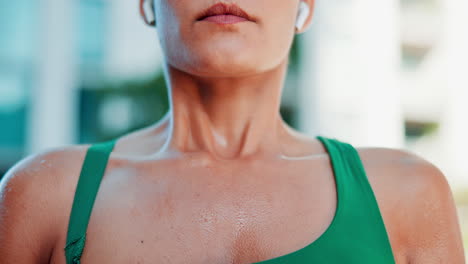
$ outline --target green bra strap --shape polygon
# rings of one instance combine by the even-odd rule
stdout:
[[[71,212],[69,221],[65,251],[66,259],[67,264],[79,264],[84,247],[86,238],[86,232],[89,220],[101,180],[104,174],[111,151],[112,152],[116,139],[92,145],[88,148],[82,168],[76,189]]]
[[[324,138],[319,136],[318,139],[322,141],[327,147],[329,152],[332,157],[332,161],[335,172],[340,171],[339,175],[347,175],[347,177],[340,177],[337,182],[338,193],[341,197],[340,202],[345,202],[347,206],[340,208],[346,223],[350,227],[355,227],[352,231],[359,230],[356,234],[350,236],[359,237],[363,242],[366,238],[371,243],[374,248],[375,257],[369,254],[368,258],[373,260],[372,263],[389,263],[394,264],[395,262],[390,242],[382,216],[373,190],[371,186],[361,159],[357,150],[353,145],[336,139]],[[336,241],[340,238],[337,236]],[[360,263],[368,263],[364,261]]]
[[[334,177],[335,175],[335,183],[337,195],[337,206],[336,213],[343,209],[346,197],[348,191],[346,187],[346,181],[349,180],[346,176],[350,174],[345,158],[342,153],[340,147],[343,143],[337,139],[320,136],[315,137],[322,142],[330,158],[330,162],[332,166]]]

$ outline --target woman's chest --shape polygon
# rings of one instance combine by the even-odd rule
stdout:
[[[302,247],[314,240],[324,231],[331,221],[335,208],[335,195],[332,182],[325,180],[328,175],[323,175],[322,180],[314,178],[310,173],[305,177],[295,176],[293,170],[289,174],[282,169],[257,171],[242,169],[216,174],[218,170],[185,170],[176,168],[168,171],[161,171],[151,177],[152,170],[138,171],[128,169],[112,170],[102,181],[88,226],[86,245],[82,257],[82,263],[251,263],[280,255]]]

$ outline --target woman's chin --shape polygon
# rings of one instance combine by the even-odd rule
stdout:
[[[231,64],[227,65],[219,65],[207,67],[203,66],[198,67],[192,71],[192,74],[204,77],[219,78],[239,77],[248,76],[256,74],[255,67],[246,67],[246,65],[236,65]]]
[[[237,56],[233,53],[216,53],[211,55],[200,57],[195,64],[196,69],[193,70],[197,72],[197,75],[205,76],[222,77],[235,77],[255,74],[255,72],[260,67],[254,63],[259,60],[252,60],[252,57],[245,56],[243,55]]]

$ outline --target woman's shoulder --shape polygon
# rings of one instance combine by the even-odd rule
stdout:
[[[13,165],[6,173],[0,181],[0,204],[6,206],[10,209],[17,206],[32,205],[39,202],[45,203],[36,208],[44,209],[47,208],[57,208],[57,203],[66,202],[72,199],[72,195],[78,179],[85,156],[90,144],[77,144],[72,145],[50,148],[41,152],[28,155]]]
[[[402,218],[413,214],[415,216],[407,219],[417,219],[421,216],[427,215],[428,210],[434,210],[437,205],[439,209],[449,206],[453,203],[451,191],[447,178],[440,168],[422,156],[410,151],[402,149],[379,147],[362,147],[356,149],[358,152],[366,172],[367,177],[375,191],[378,199],[380,195],[384,199],[391,200],[398,209],[408,214]]]
[[[398,190],[403,191],[407,190],[411,193],[418,191],[425,191],[430,190],[444,192],[450,191],[449,185],[446,177],[439,167],[432,162],[418,154],[408,150],[402,149],[382,147],[358,147],[357,150],[370,181],[382,181],[388,186],[399,186]]]
[[[29,155],[16,163],[9,169],[0,182],[0,243],[9,247],[0,247],[0,255],[14,259],[18,258],[27,262],[35,258],[33,262],[40,262],[48,259],[43,254],[54,247],[54,242],[57,238],[58,234],[65,226],[74,191],[84,157],[89,145],[72,145],[63,147],[51,148],[42,152]],[[27,252],[18,250],[23,248],[29,248]]]
[[[6,173],[2,179],[2,186],[14,184],[15,185],[21,185],[24,187],[30,184],[40,184],[44,187],[49,181],[60,182],[59,179],[66,175],[70,175],[72,171],[80,165],[84,159],[86,152],[90,145],[91,144],[78,144],[76,145],[72,145],[50,148],[40,152],[28,155],[13,165]]]
[[[407,258],[417,262],[428,262],[439,259],[447,263],[459,263],[460,256],[463,252],[454,200],[447,178],[438,166],[414,152],[402,149],[378,147],[356,148],[360,156],[367,175],[375,194],[391,240],[394,247],[401,247],[403,251],[408,252]]]

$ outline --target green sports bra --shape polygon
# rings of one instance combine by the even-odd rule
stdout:
[[[337,194],[337,204],[335,214],[330,225],[320,237],[310,244],[293,252],[274,258],[252,264],[381,264],[395,264],[393,253],[379,208],[358,153],[354,147],[347,143],[334,139],[317,136],[318,140],[323,144],[329,155],[335,179]],[[116,139],[94,144],[88,148],[77,185],[69,221],[65,252],[67,264],[79,264],[81,256],[85,247],[87,226],[102,177],[105,171],[109,156],[113,149]]]

